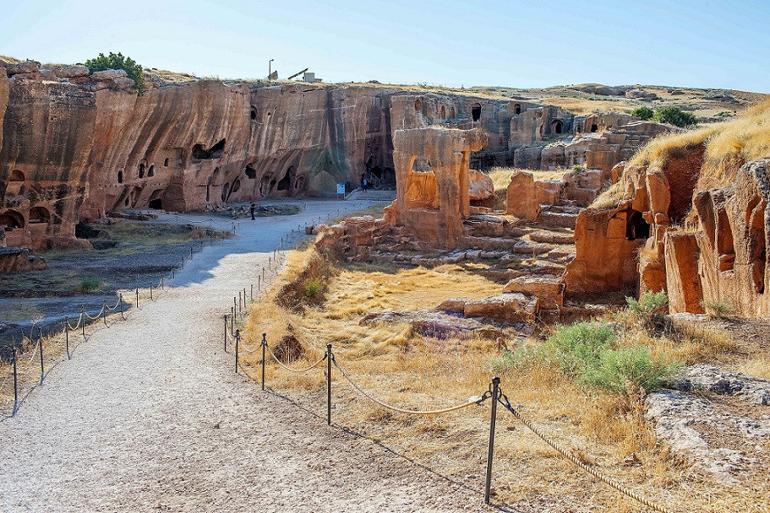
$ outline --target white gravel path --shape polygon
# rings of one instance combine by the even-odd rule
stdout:
[[[72,360],[55,367],[42,386],[31,393],[15,418],[0,422],[0,510],[4,512],[279,512],[482,511],[480,495],[443,479],[369,442],[332,426],[281,399],[260,391],[254,383],[233,373],[231,358],[221,350],[222,317],[237,290],[256,280],[257,273],[281,237],[307,219],[342,209],[362,208],[358,203],[309,201],[306,212],[295,216],[242,220],[237,237],[203,249],[176,275],[175,288],[135,313],[129,320],[99,331],[77,349]],[[218,226],[228,227],[229,221],[217,221]],[[186,221],[195,216],[177,216]]]

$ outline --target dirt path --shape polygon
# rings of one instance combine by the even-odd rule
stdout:
[[[482,510],[480,496],[392,454],[377,445],[336,428],[328,428],[323,421],[277,397],[261,392],[255,384],[233,373],[231,359],[221,351],[221,317],[236,291],[252,282],[280,238],[305,220],[341,209],[362,208],[354,203],[311,202],[301,215],[241,221],[238,237],[204,249],[176,276],[173,290],[134,313],[131,319],[95,333],[88,342],[79,346],[72,360],[57,367],[29,397],[16,417],[0,423],[0,512],[129,512],[152,511],[199,512],[290,511],[294,512],[431,511],[441,512]],[[225,228],[229,221],[217,222]]]

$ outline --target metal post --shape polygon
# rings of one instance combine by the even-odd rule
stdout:
[[[139,308],[139,293],[138,286],[135,291],[136,301],[136,307]]]
[[[192,260],[193,256],[193,248],[191,245],[190,250],[190,257]]]
[[[14,394],[14,404],[13,409],[12,416],[14,416],[17,410],[18,402],[18,387],[17,368],[16,347],[12,347],[13,368],[13,372]]]
[[[175,271],[173,268],[171,271],[171,279],[173,280],[175,276]]]
[[[244,311],[246,311],[247,300],[246,299],[246,288],[244,288],[243,291],[243,295]]]
[[[234,295],[233,299],[233,303],[234,313],[236,313],[238,312],[237,305],[236,297]]]
[[[231,336],[234,336],[234,325],[235,311],[234,307],[231,307],[231,317],[230,315],[231,321],[231,328],[230,330]]]
[[[261,290],[261,276],[258,275],[258,290]]]
[[[239,289],[238,294],[238,311],[240,315],[242,312],[242,303],[241,292]]]
[[[105,327],[109,327],[106,320],[107,308],[107,307],[106,303],[103,303],[102,314],[103,324],[104,322]]]
[[[81,307],[81,315],[80,320],[82,335],[84,339],[86,338],[85,329],[86,320],[84,315],[85,313],[84,307]]]
[[[227,314],[226,314],[222,317],[224,317],[224,347],[225,353],[227,350]]]
[[[149,287],[150,296],[150,300],[153,301],[153,287],[151,283]]]
[[[161,290],[164,290],[164,278],[162,275],[160,281],[160,286]]]
[[[485,490],[484,501],[486,505],[490,504],[492,470],[492,468],[496,419],[497,404],[499,397],[499,388],[500,378],[496,376],[492,380],[492,399],[490,423],[490,429],[488,447],[488,453],[485,484]]]
[[[120,293],[119,296],[119,301],[121,317],[125,320],[124,309],[123,301],[122,297],[122,293]]]
[[[251,283],[250,286],[250,299],[252,302],[254,298],[253,291],[253,283]]]
[[[261,382],[262,390],[265,391],[265,376],[266,354],[266,348],[267,346],[266,335],[264,332],[262,335],[261,348],[262,346],[261,374]]]
[[[238,371],[239,349],[240,335],[240,330],[236,330],[235,339],[235,372],[237,375]]]
[[[262,272],[261,276],[264,281],[265,275],[265,270],[263,266],[262,268]]]
[[[327,363],[327,417],[327,425],[331,425],[331,411],[332,399],[331,395],[332,389],[331,373],[332,367],[332,344],[327,344],[327,351],[326,355]]]
[[[65,344],[66,352],[68,360],[71,359],[69,347],[69,321],[68,317],[65,317]]]
[[[40,361],[41,371],[40,382],[42,385],[42,383],[44,379],[44,364],[43,343],[42,334],[40,334],[38,339],[40,354]]]

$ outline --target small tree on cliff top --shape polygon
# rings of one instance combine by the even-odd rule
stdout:
[[[85,62],[85,66],[88,67],[91,74],[97,71],[112,69],[123,69],[134,82],[134,87],[141,96],[145,91],[145,86],[142,66],[129,57],[125,57],[120,52],[116,54],[111,52],[106,57],[102,52],[95,58],[89,59]]]

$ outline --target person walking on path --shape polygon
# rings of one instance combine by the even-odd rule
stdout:
[[[255,220],[255,214],[256,206],[254,202],[253,201],[250,205],[250,208],[251,220]]]

